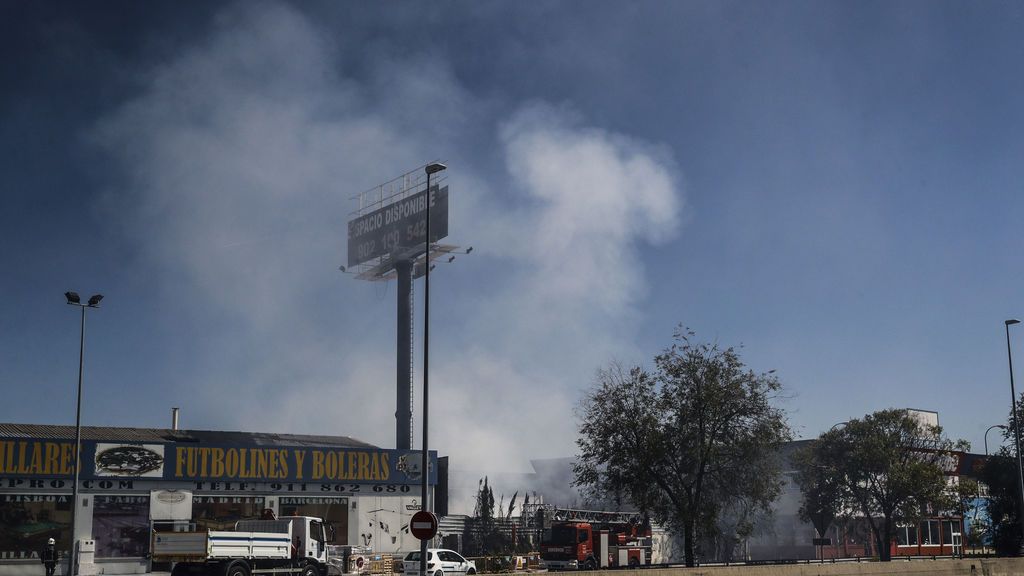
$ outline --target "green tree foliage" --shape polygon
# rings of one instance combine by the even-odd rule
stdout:
[[[986,503],[990,524],[991,545],[1000,556],[1019,555],[1021,549],[1022,537],[1020,522],[1020,490],[1016,458],[1010,450],[1005,447],[988,459],[981,473],[981,481],[989,487],[989,496]]]
[[[1020,512],[1021,508],[1020,483],[1014,440],[1015,429],[1012,414],[1007,414],[1007,427],[1004,430],[1004,446],[995,454],[989,458],[982,471],[981,481],[989,487],[989,497],[986,505],[990,520],[992,545],[999,555],[1019,555],[1024,544],[1024,534],[1021,529]],[[1024,392],[1016,402],[1017,421],[1024,422]],[[1024,439],[1020,442],[1024,445]]]
[[[798,474],[795,479],[802,492],[801,506],[798,513],[801,519],[811,522],[820,537],[824,537],[829,527],[839,514],[847,511],[842,508],[845,495],[845,485],[842,478],[835,470],[828,468],[825,463],[817,460],[819,456],[816,450],[804,449],[794,453],[793,462]]]
[[[791,437],[784,411],[773,405],[782,387],[773,373],[756,373],[746,368],[734,348],[722,349],[716,344],[692,342],[693,333],[680,328],[675,335],[675,343],[655,358],[656,371],[652,374],[638,367],[627,370],[615,364],[599,372],[594,385],[581,402],[580,416],[579,457],[574,467],[575,483],[598,497],[624,499],[683,536],[686,566],[694,566],[700,541],[721,540],[722,515],[727,513],[747,519],[766,512],[781,488],[777,454],[779,445]],[[740,539],[750,531],[748,521],[730,522],[739,533],[724,536]]]
[[[961,475],[953,489],[951,495],[952,506],[950,511],[964,520],[965,526],[969,527],[966,536],[966,545],[972,548],[976,548],[982,544],[982,539],[987,529],[977,517],[980,494],[980,483],[975,479]]]
[[[955,449],[954,444],[943,437],[939,427],[924,424],[904,410],[888,409],[849,421],[844,427],[828,431],[793,459],[797,469],[796,479],[803,496],[801,516],[817,524],[821,516],[831,517],[856,514],[866,518],[882,561],[891,560],[890,543],[893,539],[897,523],[918,521],[929,507],[935,510],[948,510],[954,505],[948,492],[944,470]]]

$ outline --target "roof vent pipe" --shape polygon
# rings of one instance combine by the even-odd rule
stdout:
[[[179,407],[172,407],[172,430],[177,431],[179,428]]]

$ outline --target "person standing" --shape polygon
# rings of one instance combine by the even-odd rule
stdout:
[[[54,576],[54,574],[58,560],[58,553],[55,546],[55,538],[49,538],[47,543],[40,555],[40,558],[46,569],[46,576]]]

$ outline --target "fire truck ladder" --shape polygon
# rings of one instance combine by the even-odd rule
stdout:
[[[624,524],[628,523],[639,524],[643,523],[643,516],[638,512],[604,511],[583,510],[559,508],[549,505],[542,505],[537,508],[543,511],[546,518],[552,521],[566,521],[587,522],[593,524]]]

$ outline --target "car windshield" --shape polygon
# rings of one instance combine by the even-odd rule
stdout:
[[[420,561],[420,551],[415,551],[407,554],[404,560],[407,561]],[[433,552],[428,552],[428,557],[427,555],[428,561],[433,556]]]

